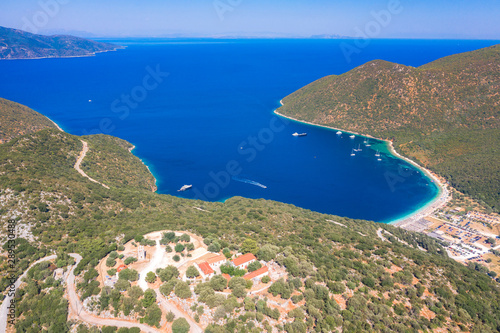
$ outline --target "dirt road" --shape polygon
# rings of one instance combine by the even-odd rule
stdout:
[[[74,168],[84,177],[95,183],[99,184],[108,189],[110,187],[88,176],[80,167],[81,164],[87,153],[89,149],[88,147],[88,143],[82,140],[81,141],[83,145],[82,151],[81,151],[76,163],[75,162]]]
[[[11,302],[12,296],[6,295],[8,296],[4,299],[0,308],[0,333],[4,333],[6,332],[7,324],[8,306]],[[13,289],[17,290],[21,284],[21,280],[25,277],[30,268],[31,268],[35,265],[41,262],[51,260],[56,258],[58,256],[54,255],[52,255],[40,259],[36,261],[32,264],[26,270],[16,281],[14,285],[16,287]]]
[[[76,261],[75,265],[71,269],[67,279],[67,289],[69,305],[73,313],[77,314],[78,318],[83,321],[93,325],[104,325],[109,326],[124,327],[128,328],[137,327],[141,329],[141,332],[152,333],[156,333],[160,331],[144,324],[128,322],[128,321],[117,319],[111,319],[99,318],[92,315],[88,313],[84,310],[83,305],[78,297],[76,293],[75,285],[75,281],[74,270],[76,266],[82,258],[79,254],[70,254]]]

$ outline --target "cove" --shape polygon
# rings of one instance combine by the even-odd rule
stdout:
[[[121,39],[108,41],[127,46],[126,49],[85,58],[0,61],[0,96],[24,104],[49,117],[71,134],[105,133],[125,139],[137,146],[133,152],[147,164],[157,179],[158,193],[219,202],[235,196],[276,200],[319,212],[382,222],[389,222],[418,210],[438,195],[438,189],[432,181],[415,167],[391,154],[385,142],[370,139],[367,146],[364,136],[351,139],[346,133],[339,135],[333,130],[288,120],[273,113],[282,98],[315,80],[330,74],[340,74],[373,59],[381,59],[411,66],[418,66],[445,56],[493,45],[496,41],[373,40],[359,53],[346,60],[340,46],[343,40],[312,40]],[[178,193],[181,186],[191,184],[193,189]],[[294,132],[308,134],[302,137],[293,137]],[[355,156],[351,156],[353,149],[359,149]]]

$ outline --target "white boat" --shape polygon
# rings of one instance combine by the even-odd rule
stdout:
[[[355,135],[351,135],[350,138],[353,139],[355,138]]]
[[[366,147],[370,147],[371,145],[369,142],[369,140],[364,140],[364,143]]]
[[[380,157],[380,154],[378,150],[377,151],[375,155],[376,157]]]
[[[337,131],[336,133],[337,135],[341,135],[343,133],[341,131]]]
[[[355,152],[354,148],[351,152],[350,156],[355,156],[355,154],[354,150]]]
[[[302,133],[294,132],[296,133],[291,134],[296,137],[307,136],[307,133]]]
[[[381,161],[383,160],[379,157],[378,159],[377,157],[377,161]]]
[[[360,148],[360,144],[359,144],[357,149],[354,149],[359,152],[363,150]]]
[[[192,188],[193,185],[185,185],[181,187],[178,191],[178,192],[182,192]]]

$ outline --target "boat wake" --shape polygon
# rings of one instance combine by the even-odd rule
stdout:
[[[267,186],[264,185],[255,181],[254,181],[244,178],[233,176],[232,179],[236,181],[240,182],[257,186],[262,188],[267,189]]]

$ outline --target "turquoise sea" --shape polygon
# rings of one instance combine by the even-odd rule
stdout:
[[[299,40],[122,39],[109,41],[128,47],[124,50],[99,54],[94,57],[55,59],[0,61],[0,96],[29,106],[54,120],[67,132],[77,135],[103,133],[123,138],[136,146],[134,153],[148,165],[156,177],[159,193],[215,201],[221,201],[234,196],[277,200],[320,212],[384,222],[388,222],[415,211],[436,197],[438,190],[434,183],[411,165],[389,154],[385,143],[373,140],[366,146],[362,137],[350,138],[348,134],[337,135],[336,131],[287,120],[273,113],[282,98],[309,83],[326,75],[343,73],[372,59],[382,59],[412,66],[418,66],[444,56],[494,45],[498,41],[421,40],[372,40],[357,53],[346,59],[341,49],[341,43],[354,43],[349,40]],[[192,184],[193,188],[184,192],[176,192],[185,184]],[[295,132],[308,134],[302,137],[291,136]],[[375,155],[378,150],[381,154],[379,162]],[[350,155],[359,146],[362,150]]]

